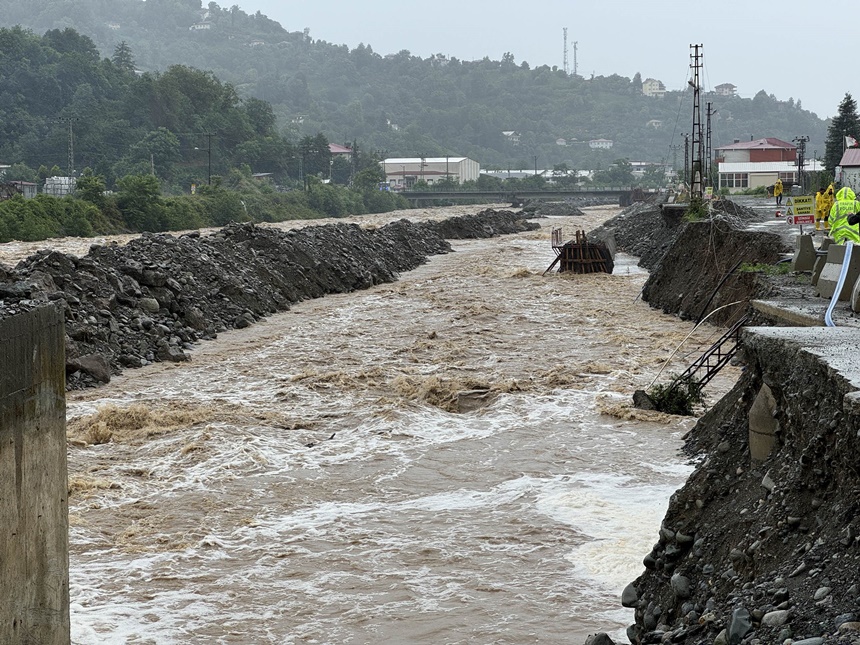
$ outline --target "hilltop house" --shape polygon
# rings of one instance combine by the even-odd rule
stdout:
[[[725,83],[715,86],[714,91],[717,95],[726,96],[731,96],[733,97],[737,95],[737,87],[730,83]]]
[[[660,98],[664,96],[666,92],[666,88],[662,81],[648,77],[642,84],[642,91],[644,95],[651,97],[656,97]]]

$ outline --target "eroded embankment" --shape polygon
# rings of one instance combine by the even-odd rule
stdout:
[[[742,341],[748,366],[735,388],[701,418],[687,438],[687,449],[699,462],[687,483],[673,495],[655,546],[644,558],[645,572],[623,591],[622,604],[635,608],[635,623],[627,632],[632,643],[739,644],[860,644],[860,424],[854,391],[860,382],[851,368],[858,343],[856,330],[763,328],[747,330]],[[786,250],[778,235],[743,230],[733,216],[692,223],[678,220],[674,226],[656,211],[627,211],[615,225],[619,246],[643,253],[652,272],[642,294],[649,304],[686,318],[697,318],[728,303],[741,302],[710,320],[719,324],[747,309],[746,303],[775,289],[765,276],[737,270],[744,264],[772,263]]]
[[[539,228],[513,212],[488,210],[475,215],[419,224],[404,219],[370,230],[354,224],[337,224],[284,231],[247,224],[233,224],[212,235],[187,234],[177,237],[167,234],[145,234],[125,245],[93,246],[87,255],[80,258],[56,252],[42,252],[22,261],[12,272],[0,271],[0,315],[44,301],[54,301],[66,311],[68,384],[73,388],[107,380],[124,367],[137,367],[156,361],[185,361],[192,343],[231,328],[246,327],[262,317],[289,308],[289,304],[331,293],[348,292],[395,280],[399,274],[423,264],[429,255],[450,252],[446,238],[481,238]]]
[[[716,325],[739,318],[747,308],[749,300],[768,296],[773,287],[761,274],[743,270],[754,265],[773,264],[788,250],[778,235],[760,231],[744,230],[745,223],[756,216],[755,212],[726,200],[714,202],[711,218],[699,221],[687,221],[682,212],[645,204],[635,204],[588,235],[600,238],[612,234],[619,249],[640,258],[639,264],[651,272],[641,297],[652,306],[685,319],[696,319],[732,303],[740,304],[722,309],[708,320]]]
[[[819,328],[753,328],[745,333],[744,344],[748,367],[736,387],[702,418],[690,435],[688,447],[703,458],[686,484],[671,499],[658,542],[644,560],[646,572],[624,591],[624,603],[635,608],[636,623],[629,632],[633,642],[714,643],[796,643],[860,643],[860,426],[856,398],[857,381],[852,358],[856,352],[856,331]]]

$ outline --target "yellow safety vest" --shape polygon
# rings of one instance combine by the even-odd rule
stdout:
[[[849,216],[860,211],[860,202],[853,200],[837,200],[831,209],[829,216],[830,226],[830,234],[837,243],[841,244],[847,241],[851,241],[855,244],[860,244],[860,227],[857,225],[849,225],[847,220]]]

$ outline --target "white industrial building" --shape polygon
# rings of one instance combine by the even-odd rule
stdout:
[[[432,185],[448,177],[460,184],[471,180],[476,182],[480,173],[480,163],[465,157],[459,157],[442,157],[389,158],[381,162],[388,183],[392,188],[401,189],[409,188],[420,180]]]

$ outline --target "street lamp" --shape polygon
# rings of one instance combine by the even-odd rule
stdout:
[[[405,165],[401,165],[402,171],[402,184],[403,188],[406,188],[406,174]]]

